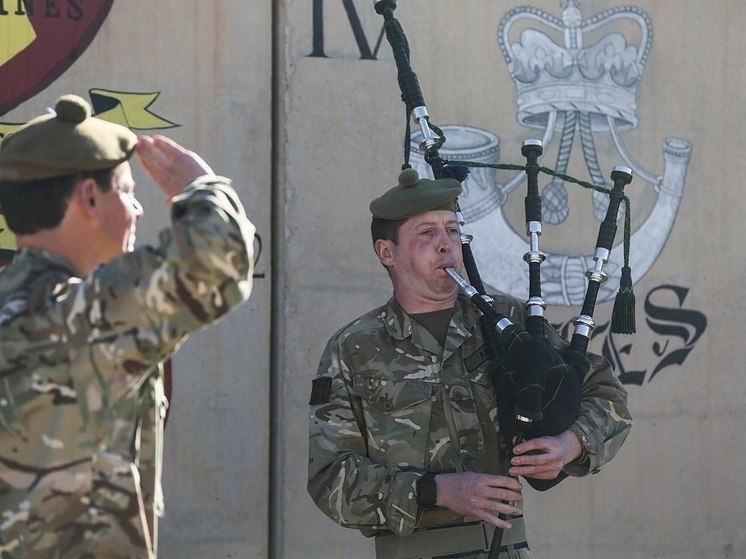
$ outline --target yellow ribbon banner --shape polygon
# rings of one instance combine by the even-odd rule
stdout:
[[[126,92],[95,88],[89,91],[94,116],[110,122],[122,125],[134,130],[151,130],[171,128],[180,126],[151,112],[149,108],[161,92]],[[25,123],[0,123],[0,138],[20,128]]]

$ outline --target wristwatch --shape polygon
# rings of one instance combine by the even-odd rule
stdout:
[[[437,500],[437,486],[434,478],[437,473],[427,472],[416,481],[416,500],[419,505],[425,507],[435,507]]]

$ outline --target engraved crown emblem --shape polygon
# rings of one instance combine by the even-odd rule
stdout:
[[[635,128],[638,124],[636,98],[637,91],[652,43],[652,25],[646,13],[634,6],[620,6],[584,20],[577,0],[561,0],[562,13],[560,18],[534,7],[518,7],[508,12],[501,20],[498,33],[500,46],[516,88],[519,122],[529,127],[544,129],[551,114],[561,111],[582,111],[591,114],[592,131],[609,131],[609,119],[614,119],[613,126],[620,131]],[[531,27],[541,23],[547,32]],[[518,32],[518,42],[511,42],[511,31],[514,40]],[[630,40],[622,31],[630,33]],[[522,31],[513,31],[522,27]]]

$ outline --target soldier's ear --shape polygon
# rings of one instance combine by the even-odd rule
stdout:
[[[384,239],[377,239],[374,244],[374,249],[381,263],[387,268],[393,265],[393,249],[394,245],[393,241]]]
[[[97,214],[97,203],[99,192],[100,192],[94,179],[90,178],[86,178],[79,183],[74,194],[77,198],[78,203],[85,214],[90,215]]]

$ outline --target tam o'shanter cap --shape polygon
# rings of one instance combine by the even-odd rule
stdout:
[[[420,178],[416,170],[410,168],[403,171],[399,174],[398,184],[370,203],[370,210],[374,218],[389,220],[401,220],[426,211],[437,210],[456,211],[456,200],[462,190],[459,181],[450,178],[430,179]]]
[[[59,97],[53,113],[36,117],[14,132],[6,136],[0,143],[0,179],[19,181],[49,178],[82,172],[101,170],[114,167],[131,156],[138,138],[129,128],[91,116],[91,106],[81,97],[70,94]]]

